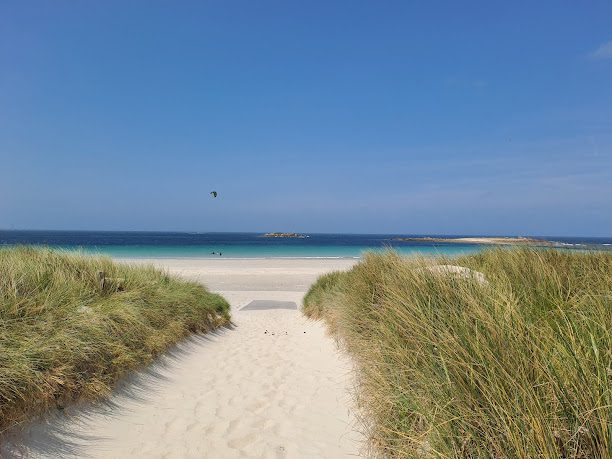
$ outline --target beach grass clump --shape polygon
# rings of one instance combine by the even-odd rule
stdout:
[[[209,292],[199,284],[174,278],[152,267],[118,264],[106,258],[56,252],[48,249],[18,247],[0,249],[0,432],[54,407],[64,407],[68,402],[80,399],[96,399],[108,395],[115,382],[127,372],[150,362],[163,351],[190,333],[210,331],[230,322],[229,305],[221,296]],[[99,283],[98,271],[103,271],[107,279],[104,286]]]
[[[612,451],[612,254],[529,249],[511,250],[498,249],[454,259],[407,259],[393,253],[368,255],[350,271],[323,276],[311,289],[304,301],[304,314],[322,319],[356,361],[357,393],[373,453],[387,457],[496,458],[610,458]],[[457,265],[485,274],[485,282],[476,275],[433,269],[431,264]]]

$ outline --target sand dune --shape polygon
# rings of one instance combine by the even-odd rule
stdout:
[[[37,422],[3,446],[2,452],[5,456],[123,458],[148,457],[170,458],[295,457],[318,457],[337,458],[357,455],[362,437],[357,433],[349,393],[351,378],[351,362],[339,352],[320,324],[307,321],[297,309],[239,310],[253,300],[273,300],[300,303],[309,284],[322,272],[349,267],[354,262],[347,260],[157,260],[153,262],[181,275],[202,281],[225,296],[232,305],[235,327],[210,335],[194,337],[178,346],[153,366],[123,382],[107,403],[102,405],[74,407],[43,422]]]

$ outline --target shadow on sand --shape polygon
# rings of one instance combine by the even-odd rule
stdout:
[[[236,327],[232,322],[225,326],[205,334],[195,334],[173,346],[151,364],[141,370],[130,373],[118,382],[110,397],[101,401],[76,403],[63,410],[55,410],[22,426],[18,426],[4,433],[0,438],[0,459],[13,459],[27,457],[88,457],[86,451],[94,449],[104,451],[104,443],[108,438],[86,434],[92,421],[101,417],[116,418],[130,412],[130,406],[149,403],[152,397],[162,385],[170,382],[173,369],[181,365],[187,356],[214,341]]]

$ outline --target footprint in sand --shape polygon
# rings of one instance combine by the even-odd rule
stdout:
[[[256,401],[246,406],[246,410],[252,413],[256,414],[260,414],[265,408],[267,404],[265,401]]]
[[[227,444],[231,448],[240,450],[244,448],[254,442],[257,437],[256,433],[251,433],[235,438],[228,440]]]

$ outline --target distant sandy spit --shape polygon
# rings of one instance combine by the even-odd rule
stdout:
[[[558,242],[525,237],[460,237],[456,238],[448,237],[399,237],[394,240],[408,242],[435,242],[452,243],[467,244],[500,245],[519,245],[542,246],[549,246],[564,245]]]
[[[358,456],[363,446],[363,438],[359,432],[351,399],[352,375],[351,362],[325,333],[323,325],[304,318],[300,310],[283,308],[291,301],[300,306],[304,293],[319,275],[329,271],[349,269],[358,260],[338,259],[154,259],[121,261],[140,264],[151,263],[174,274],[205,283],[212,290],[223,294],[232,305],[234,327],[214,334],[195,336],[178,346],[152,366],[122,382],[109,401],[103,404],[73,407],[27,427],[23,432],[13,434],[0,448],[0,457],[14,457],[169,458],[232,458],[236,457],[295,458],[337,458]],[[280,301],[281,309],[241,309],[254,300]],[[268,303],[257,302],[259,307]]]

